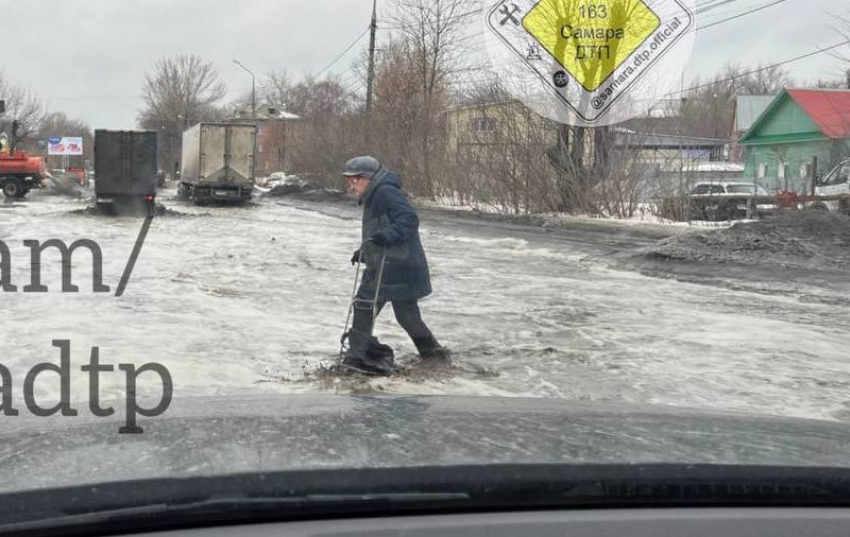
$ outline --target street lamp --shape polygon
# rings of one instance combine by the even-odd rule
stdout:
[[[256,77],[254,73],[238,60],[233,60],[235,64],[236,64],[250,74],[252,78],[252,117],[255,121],[257,119],[256,112]]]

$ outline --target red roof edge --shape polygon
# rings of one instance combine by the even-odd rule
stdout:
[[[839,139],[850,138],[850,90],[787,89],[788,93],[825,135],[832,139]]]

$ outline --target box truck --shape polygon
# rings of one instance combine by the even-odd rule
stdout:
[[[201,123],[189,129],[183,135],[182,169],[178,193],[183,200],[191,200],[198,204],[208,204],[214,202],[242,203],[251,199],[254,190],[257,126],[249,124]]]
[[[95,191],[98,207],[107,212],[125,209],[135,210],[142,209],[151,213],[154,209],[157,190],[158,154],[158,134],[154,131],[136,131],[96,130],[94,151],[95,183]]]

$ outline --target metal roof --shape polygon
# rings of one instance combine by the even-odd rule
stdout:
[[[721,147],[729,143],[729,140],[722,139],[670,135],[662,135],[642,133],[636,133],[632,131],[626,132],[622,130],[617,132],[616,139],[619,145],[627,145],[635,147],[666,147],[668,148]]]
[[[741,132],[747,131],[764,112],[777,96],[775,95],[741,95],[736,97],[735,128],[735,132]]]

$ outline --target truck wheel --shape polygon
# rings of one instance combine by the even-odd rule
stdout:
[[[194,188],[194,194],[195,204],[199,206],[209,206],[212,202],[212,194],[211,189],[207,188]]]
[[[2,182],[2,190],[4,195],[8,198],[12,199],[21,198],[20,193],[22,192],[23,188],[19,181],[15,179],[8,179]]]

